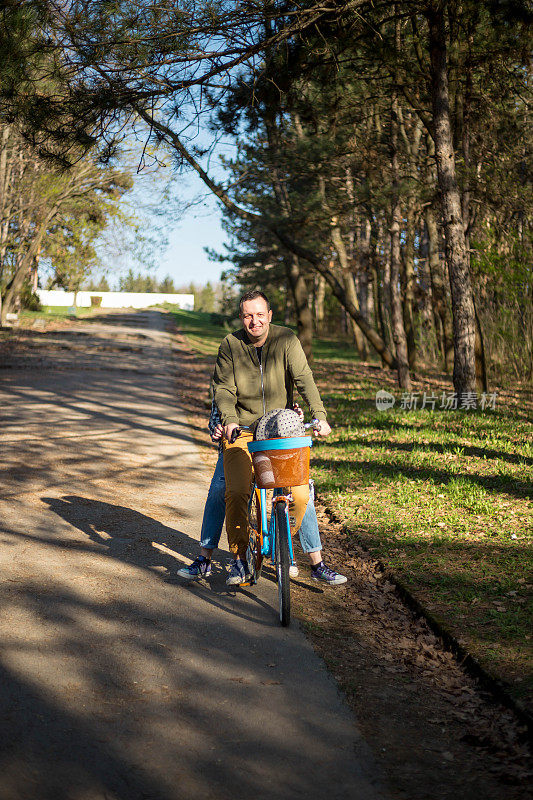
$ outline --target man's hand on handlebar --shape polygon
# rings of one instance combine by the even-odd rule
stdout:
[[[315,437],[327,437],[331,432],[331,428],[325,420],[320,420],[314,419],[311,423],[307,423],[304,427],[307,429],[312,427]],[[303,423],[304,417],[304,413],[298,403],[293,403],[293,410],[297,413]]]
[[[234,439],[232,439],[232,435],[234,431],[234,430],[239,428],[239,425],[235,423],[230,423],[224,427],[223,432],[226,439],[230,442],[234,441]]]
[[[326,420],[319,420],[317,425],[313,429],[315,437],[324,437],[328,436],[331,432],[331,428]]]

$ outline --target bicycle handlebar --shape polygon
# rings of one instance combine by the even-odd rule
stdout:
[[[250,426],[239,426],[234,428],[228,441],[231,445],[235,442],[242,430],[251,430]],[[320,428],[320,420],[315,418],[310,422],[304,424],[304,429],[306,430],[310,428],[317,430]]]
[[[320,427],[320,422],[321,421],[316,418],[311,421],[312,422],[306,423],[304,425],[304,429],[308,429],[312,427],[313,429],[318,430]]]
[[[250,426],[241,426],[234,428],[229,439],[229,443],[232,444],[234,443],[240,434],[242,430],[250,430]]]

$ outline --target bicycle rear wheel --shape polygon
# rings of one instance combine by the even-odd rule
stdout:
[[[275,519],[276,523],[275,538],[275,548],[276,572],[278,585],[279,605],[279,613],[282,626],[288,626],[290,623],[290,583],[289,570],[290,566],[289,543],[290,530],[288,525],[287,512],[287,508],[285,502],[277,502],[275,508]]]

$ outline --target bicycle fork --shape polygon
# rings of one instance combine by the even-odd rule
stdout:
[[[275,489],[272,506],[272,512],[268,533],[263,539],[263,554],[271,557],[273,562],[275,559],[276,546],[275,539],[276,532],[275,519],[275,506],[279,503],[283,503],[287,522],[287,529],[289,532],[288,541],[290,562],[294,564],[294,559],[291,530],[289,516],[289,504],[292,499],[291,496],[283,495],[281,489]],[[266,530],[266,490],[262,489],[261,505],[263,518],[262,520],[263,530]]]

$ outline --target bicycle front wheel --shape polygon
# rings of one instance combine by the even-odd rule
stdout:
[[[287,508],[285,502],[277,502],[275,509],[275,518],[276,522],[275,539],[275,549],[276,571],[278,586],[280,623],[284,626],[288,626],[290,622],[290,581],[289,570],[290,566],[289,543],[290,529],[288,523]]]

